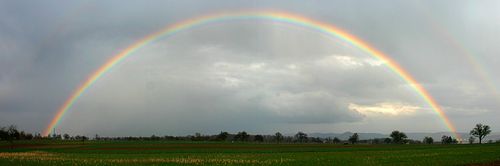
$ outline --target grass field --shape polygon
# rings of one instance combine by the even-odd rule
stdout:
[[[328,165],[465,165],[475,163],[491,163],[500,160],[500,144],[466,145],[344,145],[322,144],[266,144],[242,143],[194,142],[129,141],[103,141],[95,142],[89,141],[84,144],[80,142],[62,141],[53,142],[47,141],[33,142],[17,142],[13,149],[5,142],[0,143],[0,165],[192,165]]]

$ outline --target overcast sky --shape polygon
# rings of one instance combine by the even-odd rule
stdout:
[[[63,133],[114,136],[137,135],[185,135],[197,132],[211,134],[223,131],[234,132],[244,130],[251,133],[298,132],[389,132],[396,129],[408,132],[429,132],[448,131],[443,122],[417,92],[381,61],[342,40],[294,25],[266,20],[240,20],[215,23],[188,30],[166,38],[162,38],[143,47],[114,67],[85,92],[63,118],[56,130]],[[495,132],[500,128],[500,96],[496,89],[500,84],[500,46],[500,0],[473,1],[462,0],[426,1],[405,1],[391,0],[369,1],[250,1],[246,0],[210,1],[128,1],[46,1],[0,0],[0,125],[16,124],[19,128],[32,132],[42,132],[62,104],[87,76],[115,54],[146,35],[182,20],[215,12],[263,9],[285,11],[337,26],[367,42],[396,61],[419,81],[437,101],[460,132],[468,132],[476,122],[490,125]]]

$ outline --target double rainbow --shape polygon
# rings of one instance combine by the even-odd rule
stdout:
[[[115,55],[95,71],[89,75],[87,79],[77,88],[58,110],[56,114],[50,123],[44,131],[42,135],[48,135],[52,129],[58,125],[64,115],[73,105],[84,92],[90,87],[101,77],[114,66],[142,47],[154,41],[159,38],[173,35],[181,31],[215,22],[219,22],[233,20],[262,19],[291,24],[307,28],[313,30],[335,37],[339,38],[353,45],[374,57],[385,62],[387,66],[401,77],[405,81],[410,84],[413,89],[427,102],[443,121],[447,128],[454,133],[455,137],[460,138],[455,128],[441,108],[429,93],[405,70],[401,66],[388,56],[372,47],[362,40],[338,28],[326,23],[321,22],[297,15],[285,12],[269,11],[245,11],[241,12],[226,12],[207,15],[186,20],[167,26],[159,31],[153,33],[132,44],[128,47]]]

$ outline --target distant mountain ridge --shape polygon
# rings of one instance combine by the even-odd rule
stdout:
[[[432,137],[435,141],[440,141],[442,136],[445,135],[449,136],[453,136],[454,135],[450,132],[436,132],[432,133],[420,132],[415,132],[413,133],[409,132],[405,132],[409,139],[418,140],[423,140],[423,138],[428,136]],[[328,137],[332,138],[336,137],[342,140],[347,140],[351,135],[352,137],[353,132],[335,133],[319,133],[315,132],[317,133],[308,133],[308,136],[313,137],[328,138]],[[372,133],[358,133],[360,139],[386,138],[388,138],[390,134]],[[490,135],[486,136],[485,141],[491,140],[495,141],[496,140],[500,140],[500,133],[491,133]],[[469,133],[458,133],[462,138],[465,142],[470,137]],[[289,135],[294,135],[292,134],[286,134]]]

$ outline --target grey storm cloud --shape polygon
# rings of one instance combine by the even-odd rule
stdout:
[[[344,41],[296,26],[264,20],[248,20],[210,24],[184,31],[166,38],[161,38],[141,48],[109,71],[86,91],[64,117],[56,130],[63,132],[88,134],[105,133],[113,135],[188,134],[195,132],[214,133],[224,130],[271,133],[277,131],[294,132],[298,130],[324,132],[358,131],[362,132],[389,131],[398,126],[407,131],[439,131],[446,130],[438,117],[414,90],[382,61],[374,58]],[[312,1],[207,1],[153,1],[145,2],[97,1],[0,1],[0,125],[15,124],[28,131],[41,132],[60,106],[86,77],[115,54],[146,35],[178,21],[213,12],[255,9],[286,11],[335,25],[357,36],[394,59],[418,80],[439,103],[460,131],[466,131],[475,123],[482,122],[494,127],[500,127],[497,121],[500,98],[487,83],[498,86],[498,63],[500,18],[498,1],[471,2],[467,1]],[[412,107],[411,114],[391,112],[390,116],[381,116],[374,112],[394,111]],[[490,80],[483,80],[477,71],[483,71]],[[358,109],[352,109],[353,103]]]

